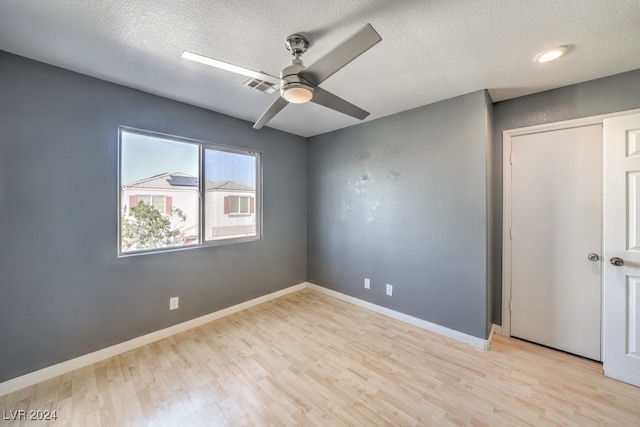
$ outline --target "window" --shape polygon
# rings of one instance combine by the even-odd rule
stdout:
[[[143,195],[131,195],[130,198],[130,204],[129,215],[133,215],[131,208],[136,207],[138,203],[145,203],[150,206],[158,210],[161,214],[165,214],[170,213],[171,207],[166,205],[167,201],[171,200],[171,196]]]
[[[258,236],[258,226],[255,206],[255,201],[258,194],[256,190],[258,163],[259,158],[251,153],[216,150],[207,148],[204,152],[205,174],[206,179],[205,198],[205,240],[210,242],[228,239],[249,238]]]
[[[260,153],[164,135],[125,128],[120,128],[119,219],[119,255],[152,252],[162,250],[253,240],[260,237],[259,185]]]
[[[253,202],[253,198],[248,196],[228,196],[225,202],[225,211],[230,215],[240,215],[245,214],[245,215],[253,213],[250,208]]]

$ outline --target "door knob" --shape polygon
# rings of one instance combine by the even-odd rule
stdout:
[[[624,264],[624,260],[620,258],[616,257],[614,257],[610,259],[610,263],[615,266],[623,266]]]
[[[589,253],[587,257],[590,261],[598,261],[600,258],[598,254],[593,253]]]

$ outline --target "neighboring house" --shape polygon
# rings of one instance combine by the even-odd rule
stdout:
[[[255,189],[232,181],[205,181],[205,240],[213,240],[256,235],[256,216]]]
[[[198,177],[176,171],[175,173],[165,173],[142,179],[122,186],[121,193],[121,207],[123,216],[128,216],[133,208],[141,201],[153,206],[164,215],[171,215],[175,209],[180,209],[186,217],[185,222],[176,217],[172,218],[173,227],[181,230],[185,236],[184,244],[195,243],[198,239],[199,228]],[[205,240],[216,240],[256,235],[255,189],[232,181],[205,181]]]

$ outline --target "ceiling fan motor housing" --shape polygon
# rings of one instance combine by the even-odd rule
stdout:
[[[281,96],[291,102],[298,103],[307,102],[313,96],[314,88],[311,84],[298,74],[305,68],[301,60],[296,57],[290,66],[286,67],[281,71],[280,76],[283,82],[280,89]],[[300,102],[292,100],[290,96],[284,95],[290,90],[302,89],[311,94],[310,98]]]
[[[298,75],[298,74],[305,69],[302,60],[295,58],[291,65],[286,67],[282,70],[280,74],[280,78],[286,82],[303,82],[309,85],[309,82],[307,82]]]

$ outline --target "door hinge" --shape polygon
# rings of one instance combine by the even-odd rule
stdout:
[[[511,164],[513,164],[513,154],[510,154],[510,159],[509,157],[510,163]]]
[[[512,301],[509,301],[509,312],[513,311],[512,310]]]
[[[509,236],[511,240],[513,236],[513,230],[510,226],[509,232]]]

